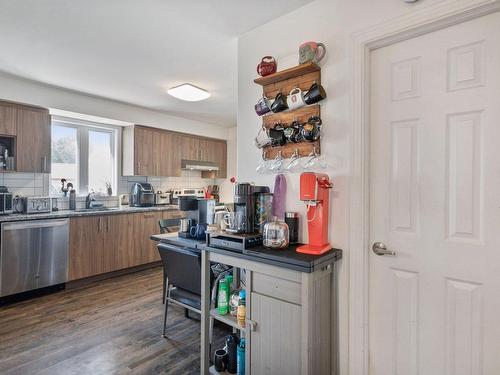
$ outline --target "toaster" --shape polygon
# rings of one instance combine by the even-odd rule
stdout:
[[[155,205],[166,205],[171,204],[171,193],[169,192],[163,192],[159,191],[155,193]]]

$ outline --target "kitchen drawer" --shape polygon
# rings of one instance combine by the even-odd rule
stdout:
[[[258,293],[283,300],[289,302],[300,305],[301,303],[301,284],[291,281],[256,272],[252,272],[252,291]]]

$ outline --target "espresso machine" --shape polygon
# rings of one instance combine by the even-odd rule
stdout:
[[[255,233],[255,221],[256,201],[259,193],[269,193],[270,191],[269,187],[265,186],[256,186],[249,183],[238,183],[234,185],[234,213],[240,213],[243,217],[243,224],[241,227],[241,233]]]
[[[307,209],[308,233],[308,244],[300,246],[296,249],[297,252],[316,255],[320,255],[330,250],[331,246],[328,241],[329,219],[329,196],[330,190],[333,186],[327,174],[306,172],[301,174],[300,179],[300,199],[306,203]]]

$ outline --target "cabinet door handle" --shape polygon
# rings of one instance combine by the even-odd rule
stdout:
[[[254,321],[249,319],[246,319],[245,322],[246,326],[247,324],[248,326],[251,331],[255,331],[256,330],[257,322]]]
[[[144,218],[153,218],[154,216],[154,214],[144,214]]]
[[[41,161],[42,163],[42,172],[46,172],[47,170],[47,157],[45,156],[43,156]]]
[[[138,161],[138,168],[137,172],[139,173],[136,173],[140,175],[141,173],[141,163],[142,162]]]

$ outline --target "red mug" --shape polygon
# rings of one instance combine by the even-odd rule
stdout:
[[[266,56],[261,59],[261,61],[257,67],[257,72],[259,75],[263,77],[274,73],[277,71],[277,63],[273,56]]]

